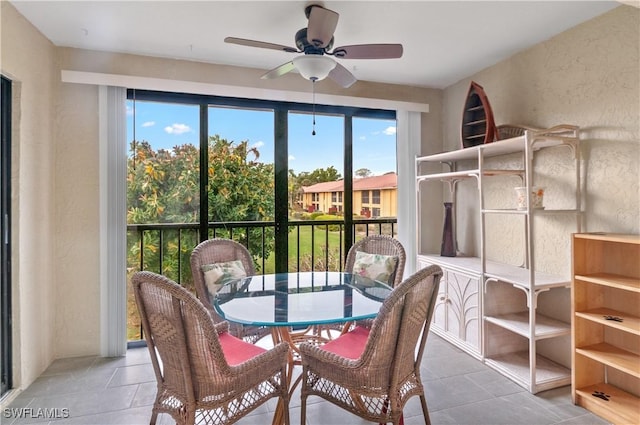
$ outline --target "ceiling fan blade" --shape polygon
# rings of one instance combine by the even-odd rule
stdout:
[[[263,79],[274,79],[286,74],[294,70],[295,68],[293,61],[289,61],[269,71],[260,77]]]
[[[339,16],[339,14],[328,9],[318,6],[311,6],[307,31],[307,39],[316,47],[325,47],[330,43],[336,28]]]
[[[235,44],[252,47],[264,48],[294,53],[299,53],[299,51],[292,47],[271,43],[265,42],[246,39],[231,37],[227,37],[223,40],[227,43]]]
[[[328,78],[329,78],[338,84],[345,88],[348,88],[356,82],[357,80],[353,74],[343,66],[341,64],[337,63],[334,69],[328,74]]]
[[[339,58],[350,59],[393,59],[402,57],[403,51],[403,46],[400,44],[365,44],[361,45],[350,45],[337,47],[333,50],[332,54]]]

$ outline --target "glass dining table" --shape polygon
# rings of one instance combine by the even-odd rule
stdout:
[[[376,316],[382,303],[392,290],[388,285],[356,274],[337,272],[317,272],[306,272],[256,275],[227,283],[217,292],[214,301],[214,308],[226,320],[240,324],[273,327],[284,327],[297,329],[315,325],[331,324],[372,318]]]
[[[220,288],[213,300],[214,308],[225,320],[239,324],[270,327],[274,343],[287,342],[290,347],[289,373],[286,380],[292,394],[299,381],[300,377],[291,385],[291,378],[294,365],[299,364],[298,344],[302,342],[321,344],[330,340],[320,334],[324,325],[351,322],[375,318],[383,302],[393,289],[384,283],[355,274],[340,272],[317,272],[304,272],[257,275],[229,282]],[[274,417],[274,423],[281,423],[283,417],[281,411]]]

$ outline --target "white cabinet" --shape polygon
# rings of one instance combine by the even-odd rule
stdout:
[[[416,158],[416,173],[418,232],[418,251],[417,264],[421,267],[431,264],[441,265],[445,273],[437,307],[434,313],[433,331],[484,362],[533,393],[570,384],[571,380],[570,367],[570,289],[571,283],[570,256],[571,234],[580,231],[580,169],[578,127],[564,125],[544,130],[527,130],[523,136],[459,150]],[[422,223],[421,206],[425,199],[433,199],[434,187],[446,182],[454,204],[454,220],[466,223],[456,230],[458,238],[464,232],[479,236],[474,252],[445,257],[422,248],[422,240],[440,238],[442,229]],[[535,264],[540,255],[536,250],[536,233],[552,232],[566,242],[566,265],[562,262],[563,270],[550,273]],[[513,185],[525,187],[527,193],[538,184],[543,180],[548,192],[570,194],[553,198],[542,208],[535,208],[527,202],[525,208],[517,208]],[[544,175],[544,164],[534,164],[534,159],[542,151],[553,150],[555,164],[560,156],[563,169],[570,168],[570,185],[564,180],[554,181],[554,172]],[[458,185],[468,180],[478,189],[474,207],[455,208],[461,201]],[[515,253],[516,260],[500,257],[499,252]],[[539,248],[564,250],[556,244]],[[504,221],[506,230],[503,236],[497,232]],[[552,226],[556,220],[565,224],[557,230]],[[499,189],[503,181],[509,181],[509,189]]]
[[[434,311],[431,327],[433,332],[477,358],[481,359],[481,334],[480,330],[482,319],[480,312],[480,281],[479,274],[466,272],[464,268],[457,269],[448,264],[444,264],[437,258],[433,256],[420,256],[419,261],[419,267],[423,268],[432,265],[440,265],[443,269],[443,276],[440,283],[439,292]]]

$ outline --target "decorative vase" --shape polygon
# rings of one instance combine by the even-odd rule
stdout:
[[[455,239],[454,235],[452,211],[453,203],[451,202],[444,202],[445,212],[445,216],[441,249],[441,256],[452,257],[456,257]]]

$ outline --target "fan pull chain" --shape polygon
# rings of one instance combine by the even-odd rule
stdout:
[[[316,135],[315,126],[316,122],[315,121],[315,84],[316,80],[314,79],[312,79],[312,101],[313,117],[312,136],[314,136]]]

